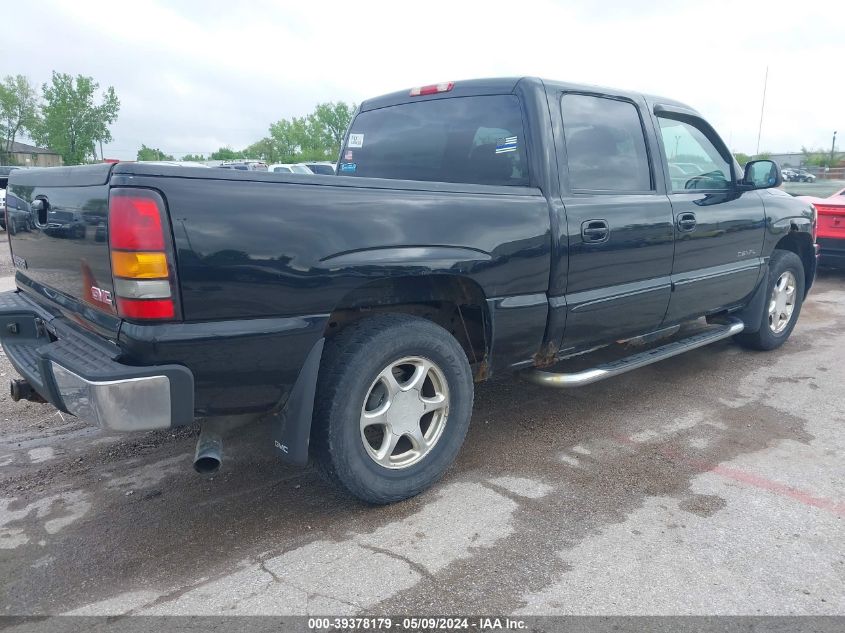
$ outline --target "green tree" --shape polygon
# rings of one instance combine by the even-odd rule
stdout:
[[[831,152],[822,148],[813,150],[802,146],[801,150],[804,157],[803,161],[804,165],[817,167],[832,166],[836,165],[845,158],[845,154],[836,151],[831,162]]]
[[[173,156],[166,154],[158,148],[151,148],[143,144],[137,153],[137,161],[155,161],[174,160]]]
[[[314,112],[307,117],[310,140],[310,149],[316,149],[322,152],[324,158],[336,158],[340,151],[341,144],[356,107],[355,104],[349,104],[341,101],[317,104]]]
[[[750,156],[744,153],[740,152],[735,152],[733,155],[739,164],[744,168],[745,164],[751,160]]]
[[[79,75],[75,78],[68,74],[53,71],[51,83],[43,85],[43,118],[34,135],[36,141],[49,147],[61,154],[65,164],[79,164],[96,157],[96,143],[111,142],[112,137],[109,127],[117,118],[120,104],[113,87],[108,87],[102,95],[100,103],[96,103],[95,94],[100,85],[90,77]]]
[[[270,135],[268,139],[272,144],[275,158],[279,162],[296,162],[301,155],[304,149],[312,149],[306,118],[295,118],[289,120],[283,119],[271,124],[269,131]]]
[[[316,106],[313,112],[306,116],[280,120],[270,125],[269,136],[249,146],[243,153],[250,158],[259,158],[268,162],[299,162],[311,160],[333,160],[337,158],[344,135],[350,123],[356,106],[342,102],[328,102]]]
[[[229,147],[221,147],[216,151],[211,154],[210,159],[213,160],[231,160],[236,159],[243,158],[243,152],[237,152]]]
[[[205,162],[207,158],[200,154],[185,154],[181,159],[182,161],[193,162]]]
[[[268,163],[273,163],[280,162],[281,158],[278,153],[272,139],[268,137],[266,137],[249,146],[242,151],[245,158],[252,159],[262,160]]]
[[[38,126],[40,109],[37,92],[26,77],[22,75],[6,76],[0,84],[0,133],[2,133],[2,145],[0,149],[7,157],[19,133],[26,132],[31,136]]]

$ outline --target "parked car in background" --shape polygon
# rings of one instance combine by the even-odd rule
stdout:
[[[804,169],[789,169],[789,176],[788,180],[791,182],[813,182],[816,180],[816,176]]]
[[[0,227],[5,230],[8,230],[10,234],[14,235],[20,231],[28,231],[32,226],[32,221],[24,201],[15,201],[13,204],[9,199],[6,189],[0,189],[2,192],[2,212],[0,212]]]
[[[827,198],[820,198],[809,196],[799,196],[799,198],[813,204],[817,214],[817,243],[820,250],[819,262],[821,265],[841,268],[845,266],[845,188],[836,192]]]
[[[241,171],[268,171],[267,165],[262,161],[231,161],[229,162],[225,162],[218,165],[219,168],[236,170]]]
[[[166,160],[162,161],[137,161],[142,164],[153,165],[167,165],[184,167],[188,167],[209,168],[209,166],[203,163],[192,161],[175,161]]]
[[[3,219],[0,222],[5,223],[6,198],[6,192],[5,188],[0,188],[0,215],[3,215]],[[5,225],[2,227],[5,228]]]
[[[325,175],[336,175],[336,167],[334,163],[324,161],[320,162],[304,163],[314,174]]]
[[[314,173],[307,165],[300,163],[295,164],[272,164],[268,167],[268,171],[274,173],[285,173],[304,174],[313,175]]]
[[[86,223],[81,212],[66,210],[50,210],[47,214],[47,222],[43,229],[45,234],[54,237],[59,237],[75,239],[84,239],[86,235]]]

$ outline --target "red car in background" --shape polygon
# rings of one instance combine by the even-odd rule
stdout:
[[[826,198],[818,198],[810,196],[800,196],[799,198],[814,204],[818,214],[817,231],[817,243],[820,249],[820,264],[830,266],[845,267],[845,188]]]

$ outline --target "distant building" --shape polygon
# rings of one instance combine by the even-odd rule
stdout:
[[[794,152],[792,153],[770,154],[769,158],[777,163],[781,167],[802,167],[805,159],[803,152]]]
[[[63,166],[63,161],[61,155],[50,149],[41,148],[23,143],[16,142],[12,143],[9,153],[0,150],[0,158],[2,162],[14,165],[29,167],[46,167]]]

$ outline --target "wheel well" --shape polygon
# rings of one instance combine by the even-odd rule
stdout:
[[[484,293],[478,284],[467,278],[450,275],[427,275],[394,277],[377,280],[360,287],[346,295],[331,313],[325,331],[326,338],[334,336],[350,324],[370,315],[388,313],[402,313],[421,317],[436,323],[451,333],[462,346],[477,379],[486,378],[491,337],[490,320]]]
[[[814,278],[815,258],[815,252],[812,241],[812,237],[807,233],[798,231],[794,227],[789,233],[781,238],[775,246],[775,249],[787,250],[795,253],[801,260],[804,268],[805,280],[805,295],[809,290]]]

